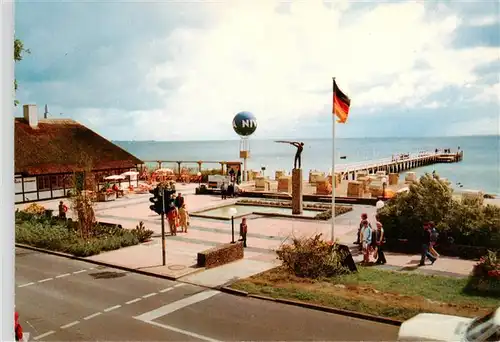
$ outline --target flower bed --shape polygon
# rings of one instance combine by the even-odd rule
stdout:
[[[72,221],[68,221],[60,220],[54,217],[50,218],[40,215],[23,212],[16,212],[16,217],[15,228],[16,232],[15,241],[19,243],[50,250],[63,252],[81,257],[85,257],[97,254],[104,251],[109,251],[138,244],[149,239],[153,232],[147,229],[142,225],[133,230],[124,229],[117,226],[109,226],[96,224],[93,228],[91,234],[88,238],[83,238],[77,229],[78,225],[74,225]]]
[[[291,201],[273,200],[262,200],[242,199],[235,204],[242,205],[248,205],[265,206],[285,208],[291,208]],[[332,215],[331,210],[331,204],[321,203],[304,203],[303,208],[307,210],[315,210],[319,212],[314,218],[318,220],[327,220],[331,219]],[[352,210],[352,206],[335,205],[335,216],[341,215]]]
[[[500,252],[493,251],[489,251],[486,255],[480,258],[479,262],[474,267],[466,290],[470,292],[490,292],[498,294],[500,297]]]

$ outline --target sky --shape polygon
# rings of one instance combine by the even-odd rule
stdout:
[[[336,77],[338,86],[352,99],[348,123],[335,128],[336,137],[413,137],[500,134],[500,4],[496,1],[377,1],[278,1],[268,0],[184,1],[56,1],[46,2],[29,0],[15,2],[15,33],[32,52],[15,66],[19,87],[17,97],[21,104],[38,104],[40,114],[47,103],[50,117],[74,119],[112,140],[217,140],[238,138],[232,129],[232,119],[238,111],[250,111],[257,117],[258,126],[254,138],[328,138],[332,136],[332,77]],[[21,116],[22,110],[18,106],[15,116]]]

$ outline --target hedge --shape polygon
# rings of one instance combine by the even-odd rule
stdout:
[[[204,267],[208,269],[226,264],[243,258],[244,256],[244,251],[243,244],[240,242],[219,245],[204,251],[198,253],[197,258],[197,267]]]

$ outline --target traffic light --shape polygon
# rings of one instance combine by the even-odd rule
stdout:
[[[164,190],[165,198],[165,213],[169,213],[174,207],[174,200],[173,195],[175,194],[176,190],[174,189],[168,189]]]
[[[158,186],[154,189],[149,191],[153,196],[149,200],[154,204],[150,205],[150,209],[160,215],[163,213],[163,198],[160,190]]]

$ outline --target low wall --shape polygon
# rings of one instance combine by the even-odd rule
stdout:
[[[203,267],[207,269],[212,268],[226,264],[243,258],[244,256],[244,250],[242,242],[237,242],[233,244],[231,243],[219,245],[204,251],[198,253],[197,258],[197,267]]]

